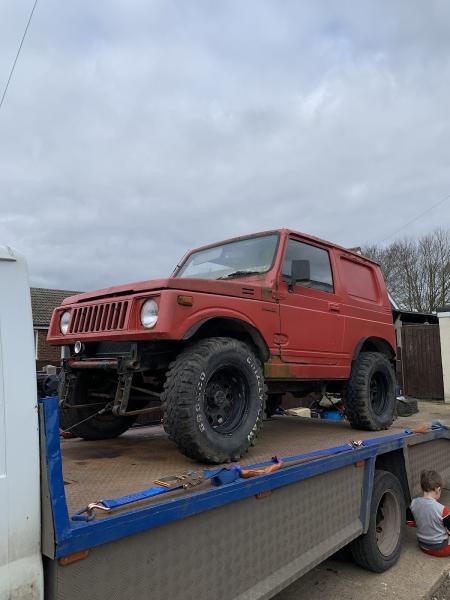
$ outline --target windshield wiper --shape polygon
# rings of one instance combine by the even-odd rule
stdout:
[[[231,279],[232,278],[239,277],[247,275],[251,275],[260,274],[261,272],[262,271],[248,270],[237,270],[225,276],[219,277],[218,276],[217,280]]]

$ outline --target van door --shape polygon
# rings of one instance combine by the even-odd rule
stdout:
[[[0,343],[0,598],[7,597],[7,589],[3,587],[9,577],[6,573],[8,568],[8,492],[6,474],[6,454],[5,431],[5,414],[4,391],[2,361],[2,349]],[[0,341],[1,339],[1,328],[0,330]]]
[[[327,248],[289,237],[286,248],[282,269],[282,280],[279,286],[283,296],[280,302],[281,330],[285,340],[281,350],[283,361],[308,365],[337,365],[340,359],[343,345],[344,327],[344,318],[341,312],[341,298],[336,292],[329,252]],[[292,274],[292,262],[298,260],[307,261],[309,268],[309,278],[290,286],[289,281]]]
[[[6,247],[0,247],[0,282],[1,286],[0,301],[0,600],[8,600],[15,598],[30,600],[41,600],[43,596],[42,556],[40,550],[41,529],[40,524],[40,490],[39,447],[36,382],[34,346],[29,283],[25,260]]]

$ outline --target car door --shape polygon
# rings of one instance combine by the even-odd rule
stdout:
[[[281,332],[284,341],[281,348],[281,357],[287,362],[315,365],[338,365],[342,350],[344,333],[344,318],[341,314],[341,298],[336,292],[336,285],[333,273],[330,252],[327,248],[296,238],[290,237],[287,242],[282,268],[280,287],[281,294],[280,303]],[[292,262],[295,260],[307,261],[309,265],[309,279],[295,284],[289,284],[292,272]]]

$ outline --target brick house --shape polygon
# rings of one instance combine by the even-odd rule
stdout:
[[[53,365],[58,366],[60,362],[60,348],[56,347],[50,346],[46,340],[48,330],[53,310],[60,305],[64,299],[80,292],[63,290],[40,288],[31,288],[31,297],[35,346],[36,369],[40,370],[46,365]]]

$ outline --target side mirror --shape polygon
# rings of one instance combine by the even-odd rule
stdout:
[[[289,286],[290,291],[292,291],[294,286],[297,282],[310,281],[310,261],[306,260],[292,260],[291,275]]]

